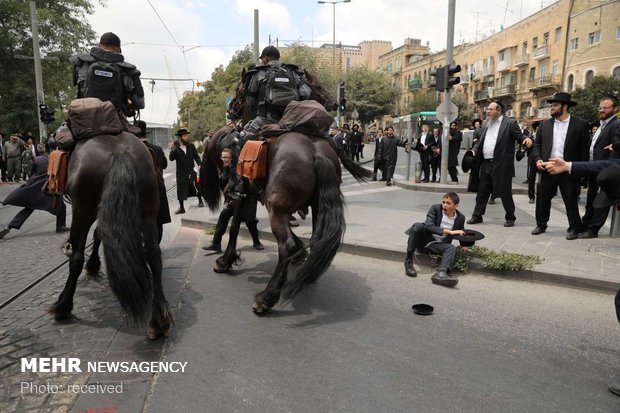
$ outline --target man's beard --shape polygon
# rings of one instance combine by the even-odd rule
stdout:
[[[487,124],[487,128],[488,128],[494,125],[498,120],[498,118],[494,118],[489,116],[487,116],[486,120]]]

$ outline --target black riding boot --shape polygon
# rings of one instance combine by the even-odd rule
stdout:
[[[263,244],[260,242],[258,229],[257,228],[257,222],[259,221],[256,221],[252,223],[247,223],[247,226],[253,240],[253,247],[258,250],[263,250],[264,248]]]

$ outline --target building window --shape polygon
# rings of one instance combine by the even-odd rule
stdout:
[[[620,27],[619,25],[616,29],[616,39],[619,40],[620,40]]]
[[[555,29],[555,38],[554,40],[557,44],[557,42],[561,41],[561,27],[559,27]]]
[[[585,78],[585,85],[586,87],[590,85],[592,82],[594,77],[594,73],[592,70],[588,70],[586,73]]]
[[[538,46],[538,37],[534,37],[532,41],[532,47],[534,51]]]
[[[573,51],[577,50],[578,48],[578,38],[574,38],[570,40],[570,50]]]
[[[498,57],[498,62],[502,63],[505,59],[505,53],[503,50],[499,52]]]
[[[524,42],[522,46],[522,56],[525,58],[527,56],[528,50],[528,42]]]
[[[531,68],[530,69],[529,76],[529,80],[531,81],[535,80],[536,76],[536,69],[537,68],[533,67]]]
[[[618,66],[614,68],[612,74],[613,78],[617,80],[620,80],[620,66]]]
[[[549,42],[549,33],[547,32],[548,33],[544,33],[543,40],[543,46],[547,46]]]
[[[559,60],[556,60],[552,62],[552,74],[555,75],[558,73],[559,67]]]
[[[600,31],[598,31],[596,32],[590,33],[588,36],[588,44],[591,45],[600,43]]]
[[[569,93],[572,92],[574,84],[574,76],[575,75],[571,74],[568,76],[567,83],[567,90]]]

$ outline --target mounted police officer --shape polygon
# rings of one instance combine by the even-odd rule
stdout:
[[[280,120],[287,104],[296,100],[306,100],[310,97],[311,89],[306,83],[303,75],[295,65],[280,63],[280,51],[275,46],[266,46],[260,56],[261,64],[250,69],[248,73],[251,77],[246,90],[247,95],[246,102],[250,112],[249,121],[235,139],[232,147],[233,157],[230,180],[225,192],[229,192],[232,198],[242,195],[244,191],[242,180],[236,176],[236,165],[241,148],[246,140],[257,140],[264,125],[276,123]]]
[[[119,37],[111,32],[101,35],[99,43],[96,47],[91,48],[90,53],[81,53],[69,59],[74,66],[73,83],[78,86],[78,98],[93,97],[112,102],[117,110],[127,117],[134,117],[137,111],[145,107],[144,92],[140,79],[140,71],[133,65],[124,61],[124,57],[121,53],[121,42]]]

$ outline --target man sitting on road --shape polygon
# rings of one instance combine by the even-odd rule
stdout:
[[[435,204],[429,209],[425,223],[416,223],[408,229],[405,233],[409,235],[405,263],[406,276],[416,277],[417,273],[413,266],[413,255],[415,250],[442,255],[438,271],[431,278],[433,283],[449,287],[457,286],[458,280],[455,276],[450,275],[456,256],[456,247],[450,243],[454,235],[464,235],[465,216],[458,210],[459,198],[455,192],[449,192],[444,195],[441,204]]]

